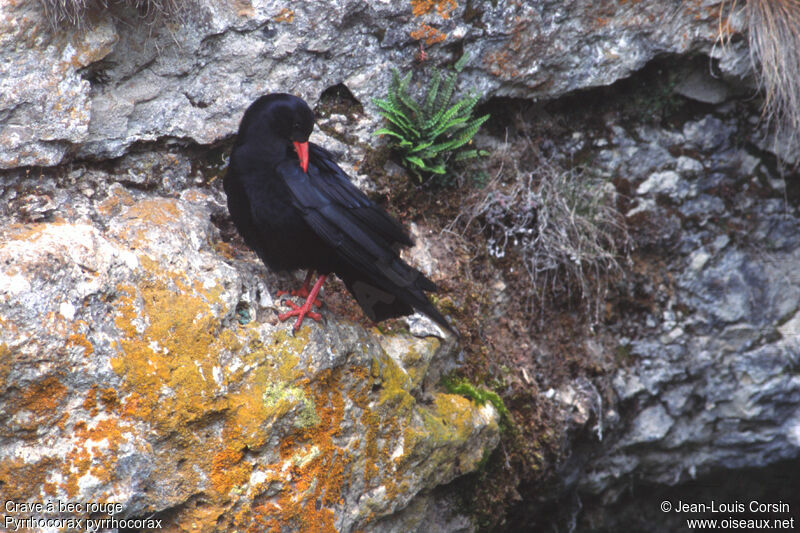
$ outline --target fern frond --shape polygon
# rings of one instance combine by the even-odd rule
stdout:
[[[434,70],[433,78],[432,79],[426,95],[424,107],[424,117],[427,119],[431,114],[434,108],[434,106],[437,97],[441,79],[440,73],[438,70]]]
[[[401,130],[397,133],[403,133],[407,135],[411,133],[417,136],[420,136],[420,131],[415,128],[408,117],[400,111],[393,108],[388,101],[374,100],[373,101],[379,109],[379,114],[392,124]]]
[[[429,140],[422,143],[410,150],[409,153],[415,153],[420,152],[428,148],[433,144],[433,140]]]
[[[425,168],[425,164],[423,160],[420,158],[416,156],[406,156],[404,159],[417,166],[421,168]]]
[[[392,78],[385,98],[376,98],[372,100],[381,116],[386,120],[386,126],[377,130],[374,135],[386,135],[391,148],[400,155],[402,164],[421,183],[428,179],[443,186],[454,182],[446,177],[448,162],[461,162],[485,155],[485,151],[473,148],[463,149],[465,145],[469,144],[480,127],[490,116],[486,115],[476,118],[472,115],[480,97],[472,92],[452,102],[458,74],[464,67],[468,57],[465,53],[455,64],[454,71],[444,74],[437,70],[432,73],[422,101],[412,97],[409,91],[412,75],[411,71],[402,76],[397,69],[392,69]]]
[[[450,73],[447,77],[444,84],[443,89],[440,94],[440,99],[437,103],[436,107],[441,110],[444,110],[449,103],[452,98],[454,92],[457,75],[454,73]]]
[[[436,137],[466,121],[469,119],[469,115],[458,116],[462,109],[468,102],[465,100],[460,100],[442,115],[431,133],[435,137]]]
[[[410,82],[412,73],[410,72],[402,78],[397,95],[402,105],[412,112],[415,118],[421,116],[421,110],[418,104],[412,99],[408,93],[408,86]]]
[[[399,87],[400,81],[400,73],[396,68],[392,68],[392,79],[389,86],[387,93],[387,101],[393,109],[400,109],[400,104],[397,95]]]
[[[469,53],[465,52],[460,59],[456,61],[454,65],[454,69],[456,73],[460,73],[463,69],[469,57]]]
[[[468,150],[462,151],[458,153],[453,157],[453,161],[458,162],[479,157],[479,151],[475,149],[471,149],[473,150]]]

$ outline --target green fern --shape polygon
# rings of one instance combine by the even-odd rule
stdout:
[[[458,75],[466,62],[465,54],[454,66],[454,71],[443,75],[436,69],[429,82],[423,101],[416,101],[409,93],[412,72],[402,75],[395,68],[386,98],[373,100],[381,115],[386,121],[386,125],[376,131],[374,135],[386,135],[392,150],[398,154],[404,167],[421,183],[430,180],[439,185],[445,184],[444,176],[448,174],[448,164],[461,162],[486,155],[485,151],[467,148],[482,124],[489,119],[489,114],[475,118],[472,114],[480,96],[472,93],[451,104]]]

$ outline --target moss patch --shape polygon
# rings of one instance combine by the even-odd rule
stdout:
[[[465,380],[451,377],[443,379],[443,383],[448,392],[466,397],[474,401],[479,405],[483,405],[488,402],[494,407],[501,416],[501,420],[504,424],[508,424],[512,423],[511,415],[500,396],[496,393],[488,389],[474,385]]]

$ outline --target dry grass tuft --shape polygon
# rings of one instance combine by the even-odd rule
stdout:
[[[531,169],[521,169],[518,159],[509,157],[507,149],[495,151],[494,158],[503,160],[494,178],[483,191],[484,196],[474,206],[464,222],[455,221],[454,225],[463,224],[463,232],[474,224],[487,236],[489,255],[500,259],[512,250],[519,254],[529,277],[528,295],[531,318],[544,317],[540,310],[557,299],[569,303],[578,297],[595,323],[601,318],[610,281],[623,273],[620,261],[629,257],[631,242],[623,217],[616,207],[617,195],[613,184],[582,169],[563,169],[552,161],[539,157]],[[528,149],[533,151],[532,143],[527,139]]]
[[[790,144],[797,141],[800,130],[800,0],[748,0],[741,6],[738,0],[733,0],[728,4],[724,2],[720,12],[721,22],[720,39],[725,45],[728,37],[723,29],[729,26],[727,22],[743,8],[748,28],[749,46],[753,67],[757,74],[757,80],[764,95],[763,118],[775,128],[776,140],[785,136]],[[722,24],[722,14],[729,5],[727,21]]]
[[[87,14],[93,11],[104,9],[112,9],[116,6],[124,5],[134,8],[144,20],[153,22],[177,14],[186,0],[38,0],[43,7],[46,15],[51,25],[54,29],[64,26],[82,27]]]

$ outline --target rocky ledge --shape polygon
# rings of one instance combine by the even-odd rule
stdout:
[[[54,213],[48,222],[6,224],[0,230],[0,485],[4,499],[29,502],[114,502],[121,510],[115,518],[155,517],[183,531],[310,529],[316,531],[356,531],[393,514],[392,523],[410,528],[426,514],[394,515],[421,493],[473,469],[498,441],[497,412],[489,405],[479,406],[464,397],[426,389],[438,362],[452,357],[453,344],[434,337],[417,338],[406,334],[384,335],[328,317],[327,323],[304,325],[294,337],[289,326],[278,322],[269,279],[251,254],[239,260],[210,221],[213,199],[201,190],[189,189],[173,199],[149,196],[114,185],[102,201],[93,202],[75,193],[66,212]],[[68,513],[60,517],[88,518]]]

